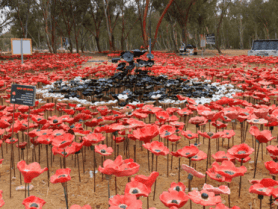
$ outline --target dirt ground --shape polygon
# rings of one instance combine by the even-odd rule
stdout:
[[[72,168],[71,175],[72,179],[68,183],[68,191],[69,207],[74,204],[82,205],[89,204],[92,208],[101,209],[108,209],[108,199],[107,180],[103,179],[100,173],[96,173],[96,190],[94,193],[94,179],[90,178],[89,171],[93,171],[93,151],[88,148],[85,149],[79,155],[79,162],[81,177],[81,182],[79,182],[77,155],[69,156],[66,160],[67,167]],[[15,191],[16,187],[21,185],[19,172],[16,168],[14,177],[14,170],[12,170],[12,183],[11,187],[12,195],[11,199],[9,196],[10,161],[11,151],[10,145],[2,144],[4,158],[3,165],[0,169],[0,190],[3,190],[3,198],[5,202],[3,209],[11,209],[24,208],[22,202],[25,197],[25,191]],[[250,194],[248,190],[250,186],[249,180],[253,179],[254,165],[254,155],[252,153],[250,162],[244,164],[248,170],[242,179],[241,198],[238,197],[239,182],[240,178],[236,178],[230,183],[231,193],[231,207],[236,205],[243,209],[255,209],[259,208],[259,201],[256,195]],[[60,184],[54,185],[50,183],[48,188],[47,177],[47,171],[42,174],[31,182],[34,187],[30,194],[44,199],[46,203],[43,208],[46,209],[64,209],[66,206],[63,192],[63,188]],[[167,177],[167,157],[161,156],[158,157],[158,171],[160,174],[157,179],[155,199],[153,201],[154,191],[149,195],[149,206],[159,209],[167,208],[159,201],[159,196],[163,191],[167,191],[171,183],[178,181],[178,159],[174,157],[172,163],[172,170],[171,167],[171,155],[169,155],[169,177]],[[140,164],[140,170],[138,174],[142,174],[148,176],[152,171],[148,169],[148,158],[147,151],[141,147],[139,142],[137,142],[136,158],[136,162]],[[266,153],[265,144],[264,147],[263,160],[260,150],[256,179],[271,178],[263,163],[272,159]],[[117,178],[117,194],[124,194],[125,185],[128,181],[128,177]],[[133,149],[134,141],[130,140],[130,148],[129,156],[124,156],[123,143],[119,144],[119,153],[125,160],[127,157],[134,158],[134,154]],[[60,157],[55,156],[52,165],[50,163],[50,176],[54,174],[56,170],[60,168]],[[234,140],[230,139],[230,148],[233,144],[240,144],[240,124],[237,123]],[[194,176],[191,186],[200,190],[205,182],[205,179],[199,179]],[[46,157],[45,146],[43,145],[40,150],[40,163],[41,167],[46,167]],[[200,172],[205,173],[206,165],[206,159],[196,163],[196,169]],[[247,54],[247,51],[240,50],[235,51],[227,49],[224,53],[229,56],[233,56],[241,54]],[[208,140],[200,137],[201,146],[198,148],[207,154]],[[188,186],[187,173],[181,169],[181,181]],[[110,182],[111,196],[115,195],[115,180],[113,176]],[[183,137],[178,144],[178,149],[188,145],[189,141]],[[228,147],[228,140],[225,139],[222,146],[220,146],[220,150],[227,151]],[[207,184],[218,186],[223,185],[213,180],[208,177]],[[92,60],[103,60],[107,61],[107,57],[93,55]],[[96,153],[97,167],[102,164],[102,159],[100,155]],[[250,146],[252,146],[252,137],[248,132],[246,142]],[[216,153],[216,140],[212,140],[212,154]],[[263,200],[263,208],[269,208],[268,204],[269,200],[265,197]],[[228,195],[221,195],[223,203],[227,205],[228,199]],[[143,208],[147,208],[147,198],[141,197],[143,204]],[[195,134],[195,126],[188,124],[187,130],[191,130]],[[192,209],[198,209],[204,208],[202,206],[192,203]],[[111,147],[112,136],[109,133],[106,139]],[[188,164],[188,159],[181,158],[181,164]],[[15,161],[18,162],[18,150],[15,148]],[[39,147],[35,147],[37,162],[39,157],[38,155]],[[29,164],[32,160],[31,150],[29,147]],[[277,127],[273,132],[273,137],[278,135]],[[88,62],[83,66],[92,66],[96,64]],[[278,145],[277,141],[273,139],[272,144]],[[23,152],[26,160],[27,148]],[[189,202],[182,208],[189,208]],[[105,159],[115,159],[113,155]],[[149,158],[150,165],[152,165],[151,156]],[[226,129],[231,130],[231,124]],[[240,163],[236,162],[236,166],[239,167]],[[22,140],[20,132],[19,137],[20,141]],[[156,117],[152,117],[153,123]],[[223,139],[219,139],[221,145]],[[212,157],[211,163],[215,161]],[[58,114],[53,111],[53,115]],[[208,49],[206,52],[211,53]],[[157,136],[154,140],[158,140]],[[208,126],[205,130],[208,131]],[[215,131],[213,126],[212,131]],[[192,143],[196,142],[193,139]],[[2,152],[0,152],[1,159]]]

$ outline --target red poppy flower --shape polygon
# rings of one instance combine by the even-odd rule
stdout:
[[[234,207],[230,208],[221,203],[219,203],[216,207],[216,208],[209,207],[211,208],[209,209],[240,209],[240,207],[236,206],[232,206]]]
[[[176,131],[175,127],[168,125],[164,125],[160,127],[159,132],[160,136],[163,138],[167,138],[174,134]]]
[[[19,147],[21,149],[25,149],[25,148],[27,144],[27,142],[20,142],[18,146],[18,144],[16,144],[16,147]]]
[[[113,136],[113,140],[117,143],[123,142],[125,139],[125,137],[117,137]]]
[[[244,166],[239,167],[235,167],[234,163],[230,161],[223,161],[221,165],[220,165],[217,163],[213,163],[212,167],[213,166],[216,172],[225,177],[225,181],[227,182],[231,182],[232,180],[232,178],[239,176],[244,176],[244,175],[247,171],[246,167]]]
[[[93,133],[89,134],[86,136],[82,138],[84,142],[84,146],[92,146],[92,144],[96,144],[100,142],[105,140],[105,136],[104,136],[100,133]]]
[[[159,130],[157,126],[155,125],[153,125],[147,124],[144,128],[138,129],[134,131],[133,132],[133,136],[137,139],[144,142],[144,143],[148,143],[155,137],[159,134]]]
[[[265,187],[264,185],[260,184],[255,184],[253,185],[249,188],[249,192],[252,193],[259,194],[257,195],[269,196],[271,195],[273,188],[274,187]]]
[[[48,170],[48,168],[41,169],[40,164],[36,162],[32,163],[28,165],[27,165],[25,161],[21,161],[17,163],[17,167],[18,169],[22,174],[24,178],[24,182],[27,183],[31,183],[32,179],[37,177],[38,176],[43,173],[43,172]]]
[[[182,169],[186,171],[187,173],[193,175],[191,176],[195,176],[199,178],[204,178],[205,176],[205,175],[197,171],[192,167],[189,166],[185,164],[181,165]]]
[[[4,129],[8,128],[11,124],[4,120],[0,120],[0,128]]]
[[[25,207],[25,209],[42,209],[43,206],[46,202],[42,199],[35,196],[30,196],[26,198],[25,198],[23,202],[22,203]]]
[[[149,188],[144,184],[140,182],[136,181],[132,181],[132,182],[127,183],[125,189],[125,195],[129,194],[134,195],[136,195],[136,197],[142,197],[140,196],[148,197],[149,193],[150,195],[151,189]]]
[[[199,152],[190,159],[193,161],[199,161],[203,160],[207,158],[207,154],[204,152],[200,150],[199,151]]]
[[[199,126],[203,125],[207,123],[207,119],[205,117],[201,116],[195,116],[197,117],[193,117],[189,119],[188,123],[193,124],[197,126]]]
[[[225,181],[225,177],[221,175],[215,171],[214,167],[210,168],[206,171],[207,174],[210,178],[219,182],[223,182]],[[215,162],[211,165],[213,166],[216,162]]]
[[[175,142],[180,140],[181,138],[181,137],[174,134],[175,135],[172,135],[167,139],[171,142]]]
[[[273,159],[277,159],[278,153],[278,146],[270,145],[266,147],[267,151],[271,154],[270,155]]]
[[[50,177],[50,182],[54,184],[59,183],[64,183],[71,180],[71,176],[70,175],[71,170],[70,168],[66,168],[64,169],[60,169],[56,170],[55,174]]]
[[[159,175],[159,173],[155,171],[151,173],[150,176],[138,175],[133,178],[131,178],[131,181],[137,181],[144,184],[144,186],[145,184],[147,188],[151,190],[151,188],[154,183]]]
[[[194,203],[199,204],[205,206],[211,206],[215,205],[219,203],[221,203],[221,196],[214,196],[216,195],[212,192],[211,192],[204,190],[198,191],[194,190],[194,191],[188,193],[189,197]]]
[[[231,138],[234,136],[235,136],[235,134],[234,130],[225,130],[221,132],[217,132],[220,133],[221,137],[224,138],[230,139]]]
[[[0,207],[2,207],[5,203],[3,199],[2,193],[4,192],[1,190],[0,191]]]
[[[216,127],[218,128],[216,129],[226,128],[227,126],[228,125],[219,121],[214,121],[216,122],[212,122],[211,124]]]
[[[221,132],[214,133],[210,132],[202,132],[198,131],[198,134],[204,137],[209,139],[213,139],[221,137]]]
[[[107,147],[107,145],[103,144],[98,144],[100,145],[96,145],[95,148],[95,152],[96,152],[104,156],[108,156],[112,154],[113,153],[113,149],[111,147]]]
[[[165,156],[166,155],[169,153],[169,149],[166,146],[165,147],[163,142],[154,141],[150,143],[143,144],[143,147],[147,149],[154,154],[158,156],[161,155]]]
[[[18,139],[12,138],[8,138],[8,140],[7,138],[5,142],[8,144],[14,144],[18,142]]]
[[[53,138],[52,143],[53,146],[56,147],[61,148],[65,148],[65,147],[70,145],[74,139],[74,135],[68,133],[64,134],[64,135]]]
[[[54,130],[52,133],[52,135],[56,137],[61,136],[65,134],[65,131],[63,130]]]
[[[176,112],[181,116],[185,116],[193,114],[193,112],[192,111],[187,109],[188,108],[183,108],[185,109],[180,109]]]
[[[271,131],[267,130],[260,131],[257,126],[251,126],[249,131],[254,137],[255,135],[256,140],[260,143],[266,143],[271,140],[276,138],[277,137],[272,137],[272,135]]]
[[[135,195],[128,194],[124,194],[126,195],[116,195],[109,199],[109,205],[110,205],[109,209],[119,209],[123,208],[130,209],[141,209],[142,207],[142,201],[137,199]]]
[[[161,202],[167,207],[170,208],[168,207],[177,206],[175,207],[180,208],[182,207],[186,204],[189,199],[185,192],[181,191],[174,191],[166,192],[164,191],[159,197]]]
[[[190,139],[190,140],[198,137],[198,134],[197,133],[193,133],[189,130],[185,131],[182,131],[181,133],[185,138]]]
[[[233,147],[228,150],[228,152],[231,156],[232,155],[237,158],[243,159],[245,158],[250,156],[248,155],[251,155],[254,151],[254,149],[248,146],[248,145],[244,143],[239,145],[234,145]]]
[[[277,175],[278,173],[278,163],[277,163],[273,161],[267,161],[269,162],[265,162],[265,166],[268,171],[269,171],[271,175]]]
[[[43,136],[39,136],[37,139],[37,141],[38,143],[47,145],[51,144],[53,139],[54,139],[53,135],[41,135]]]
[[[213,187],[213,186],[208,184],[204,184],[204,185],[202,189],[202,190],[206,190],[210,192],[214,192],[216,194],[226,194],[230,195],[230,188],[225,185],[222,185],[218,187]]]
[[[92,209],[90,205],[85,205],[82,207],[78,205],[73,205],[69,208],[72,209]]]
[[[157,119],[161,122],[165,122],[168,118],[169,120],[169,116],[168,112],[164,111],[158,111],[160,112],[156,112],[155,115]]]
[[[232,161],[236,160],[234,159],[236,158],[228,153],[223,152],[225,151],[218,151],[218,152],[212,155],[212,156],[216,161],[217,162],[222,162],[226,160]]]
[[[140,165],[134,162],[133,159],[127,159],[123,161],[122,162],[119,166],[118,165],[115,169],[115,173],[113,174],[117,177],[120,177],[129,176],[133,175],[139,172],[140,166]]]
[[[46,118],[45,120],[43,116],[35,115],[31,115],[32,122],[33,120],[35,123],[44,125],[47,121]]]
[[[93,118],[92,121],[89,121],[85,122],[85,125],[89,127],[93,127],[97,126],[99,122],[98,122],[96,118]]]
[[[178,183],[173,182],[172,184],[171,182],[170,188],[168,190],[169,192],[173,191],[177,191],[177,192],[181,191],[185,192],[186,187],[182,182],[178,182]]]
[[[180,157],[191,158],[196,155],[199,151],[199,149],[195,146],[192,144],[190,146],[186,146],[180,149],[175,152],[171,152],[171,156],[172,155],[176,157]]]

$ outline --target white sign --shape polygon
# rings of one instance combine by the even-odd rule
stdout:
[[[21,43],[21,39],[16,39],[12,38],[11,41],[12,51],[12,55],[21,55],[21,53],[22,51],[23,53],[23,55],[32,55],[32,40],[30,39],[22,39],[22,47],[23,45],[22,49],[24,50],[21,51]]]

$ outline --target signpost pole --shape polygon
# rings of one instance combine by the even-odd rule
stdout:
[[[21,61],[23,65],[23,39],[21,37]]]

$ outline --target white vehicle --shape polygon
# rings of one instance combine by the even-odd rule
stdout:
[[[278,56],[278,40],[254,40],[253,43],[252,48],[249,52],[248,50],[248,56]]]

